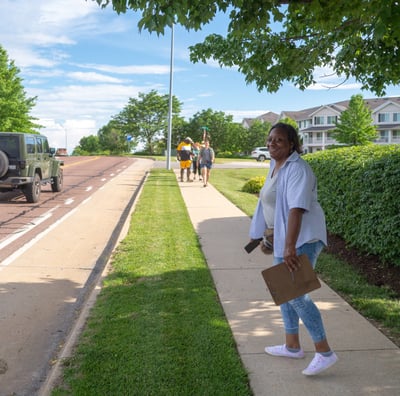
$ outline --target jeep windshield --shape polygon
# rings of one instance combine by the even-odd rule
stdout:
[[[3,136],[0,135],[0,150],[6,153],[9,158],[18,158],[19,156],[19,151],[18,136],[13,136],[9,135]]]

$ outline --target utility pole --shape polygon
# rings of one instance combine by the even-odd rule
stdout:
[[[174,24],[172,24],[171,29],[171,42],[170,65],[170,74],[169,97],[169,103],[168,122],[168,126],[167,149],[167,156],[166,169],[169,170],[171,169],[171,148],[172,126],[172,103],[173,97],[172,93],[173,83],[173,65],[174,43]]]

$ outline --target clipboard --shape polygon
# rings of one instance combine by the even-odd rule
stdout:
[[[299,255],[300,267],[297,271],[290,272],[285,263],[280,263],[262,271],[262,275],[273,300],[276,305],[280,305],[288,301],[317,289],[321,287],[320,282],[306,254]]]

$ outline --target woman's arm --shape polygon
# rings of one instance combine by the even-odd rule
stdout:
[[[302,220],[304,209],[300,208],[293,208],[289,211],[287,231],[286,235],[284,253],[284,260],[290,271],[294,271],[298,268],[299,264],[298,258],[296,252],[296,243],[300,232]]]

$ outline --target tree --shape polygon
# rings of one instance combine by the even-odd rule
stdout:
[[[139,99],[130,98],[128,104],[124,108],[114,119],[125,136],[130,135],[145,145],[145,150],[151,154],[155,154],[155,146],[159,140],[163,138],[167,130],[168,123],[169,95],[160,96],[154,89],[147,94],[141,93],[138,94]],[[180,112],[181,104],[175,96],[173,96],[172,105],[172,116],[177,116]]]
[[[29,115],[30,111],[35,106],[36,97],[31,98],[27,98],[22,84],[22,80],[18,75],[20,71],[15,65],[14,61],[10,61],[6,52],[0,45],[0,131],[16,132],[39,133],[35,130],[42,127],[32,121],[37,119]]]
[[[299,128],[299,127],[296,121],[293,119],[289,117],[286,117],[282,118],[278,121],[280,122],[288,124],[294,127],[297,132]]]
[[[220,65],[229,67],[236,66],[245,77],[247,83],[254,82],[260,90],[265,89],[270,92],[276,92],[284,81],[294,82],[302,91],[315,82],[314,71],[317,66],[328,67],[345,80],[352,76],[362,84],[362,88],[370,90],[379,96],[384,95],[388,84],[400,84],[400,6],[397,0],[340,0],[334,1],[322,0],[264,0],[244,1],[224,0],[210,1],[163,0],[153,1],[131,0],[94,0],[103,8],[111,3],[116,12],[123,13],[130,9],[143,12],[138,24],[139,28],[164,35],[165,29],[177,23],[190,30],[199,30],[214,19],[217,13],[226,13],[229,18],[226,37],[215,34],[207,36],[204,41],[191,47],[191,59],[194,63],[214,58]]]
[[[207,134],[210,138],[211,145],[217,154],[220,151],[231,151],[232,149],[229,138],[230,134],[230,128],[233,123],[233,117],[230,115],[226,115],[223,111],[216,112],[211,109],[207,109],[197,113],[189,120],[188,127],[191,132],[189,135],[194,141],[202,141],[204,127],[206,128]]]
[[[268,122],[263,122],[260,120],[254,120],[251,124],[247,131],[246,144],[243,151],[249,153],[256,147],[262,147],[266,145],[266,141],[268,133],[272,125]]]
[[[247,135],[247,129],[243,127],[240,123],[235,123],[233,122],[228,124],[227,141],[227,147],[226,152],[230,152],[235,155],[246,152],[245,146]]]
[[[115,120],[111,120],[108,124],[102,127],[98,132],[98,141],[100,146],[103,151],[108,151],[112,154],[121,154],[130,152],[131,147],[132,149],[131,143],[128,143],[127,136],[122,130],[119,124]]]
[[[99,137],[94,135],[89,135],[91,136],[86,136],[81,138],[79,142],[79,145],[74,149],[74,153],[72,154],[76,154],[83,155],[83,153],[87,153],[92,154],[99,153],[101,150],[100,146]]]
[[[353,95],[350,100],[348,109],[341,113],[340,120],[336,123],[336,127],[333,132],[332,135],[338,142],[353,146],[358,145],[364,145],[370,143],[377,138],[377,132],[376,127],[372,124],[373,120],[371,116],[372,113],[370,109],[366,107],[362,95],[358,94],[359,95]]]

